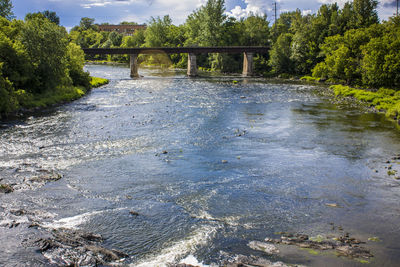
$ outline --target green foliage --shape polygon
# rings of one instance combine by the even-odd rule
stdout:
[[[354,0],[353,3],[354,13],[355,13],[353,17],[354,23],[357,28],[361,28],[368,27],[379,22],[379,21],[376,9],[378,5],[378,1],[374,0]]]
[[[115,31],[114,31],[109,34],[108,39],[110,40],[111,44],[113,47],[117,47],[121,46],[122,42],[122,40],[123,36],[117,32]]]
[[[41,13],[27,14],[25,22],[17,20],[10,21],[0,16],[0,115],[8,114],[22,107],[27,108],[50,105],[78,98],[85,94],[87,89],[91,87],[89,74],[83,71],[84,57],[82,49],[77,45],[69,42],[65,29],[52,22]]]
[[[90,84],[91,88],[92,88],[100,87],[101,86],[109,83],[109,80],[107,79],[96,77],[91,77]]]
[[[313,77],[327,78],[333,81],[338,81],[348,84],[369,86],[370,87],[383,87],[381,86],[394,87],[400,85],[400,56],[399,52],[400,46],[400,27],[396,24],[396,20],[392,19],[384,24],[372,24],[370,27],[350,30],[346,32],[343,36],[338,35],[326,38],[324,44],[321,45],[322,54],[325,56],[325,60],[314,67],[313,72]]]
[[[304,76],[300,78],[300,80],[308,82],[317,82],[321,79],[310,76]]]
[[[84,54],[81,48],[77,45],[73,43],[69,43],[67,47],[67,68],[69,72],[69,76],[72,80],[73,85],[76,86],[82,86],[86,88],[90,88],[90,80],[89,73],[83,71],[83,67],[85,62]]]
[[[47,19],[54,23],[58,25],[60,24],[60,19],[57,15],[56,12],[51,11],[47,10],[46,10],[42,12],[41,12]]]
[[[131,36],[123,36],[122,40],[121,47],[126,48],[142,47],[145,42],[145,31],[143,30],[138,30]]]
[[[277,73],[293,73],[294,68],[294,64],[291,59],[291,43],[293,38],[293,34],[287,33],[279,36],[277,40],[273,45],[270,54],[270,63],[274,72]]]
[[[362,48],[362,54],[363,84],[374,87],[383,86],[400,86],[400,80],[400,27],[396,26],[392,20],[384,24],[383,33],[382,35],[371,39],[369,43]]]
[[[334,92],[336,96],[353,97],[380,111],[385,111],[386,116],[396,120],[400,119],[400,92],[390,89],[382,88],[375,92],[359,89],[352,88],[348,86],[339,85],[335,85],[330,87]]]
[[[23,22],[14,20],[15,21],[10,22],[4,18],[0,18],[0,60],[2,63],[2,70],[3,76],[7,78],[13,85],[16,88],[24,88],[29,86],[32,79],[32,74],[34,67],[29,62],[29,57],[27,52],[25,48],[19,39],[20,34],[23,27]]]
[[[167,15],[162,18],[158,17],[156,18],[152,17],[145,34],[145,46],[150,47],[161,47],[166,46],[166,45],[168,41],[168,31],[172,24],[171,18]]]
[[[43,92],[55,87],[60,84],[64,84],[68,81],[65,80],[67,75],[66,57],[68,41],[66,32],[64,28],[60,27],[46,19],[36,17],[26,21],[21,31],[21,41],[27,52],[29,60],[34,67],[34,74],[31,81],[32,84],[30,88],[31,92]]]
[[[247,46],[269,46],[269,23],[266,15],[262,16],[256,15],[251,15],[241,22],[243,25],[240,36],[241,40],[240,44]]]
[[[224,37],[224,29],[223,25],[227,18],[225,14],[224,0],[208,0],[207,3],[192,13],[187,19],[185,24],[187,29],[186,34],[187,42],[186,40],[186,45],[214,46],[222,45],[223,35]]]
[[[97,26],[95,25],[94,24],[95,19],[86,17],[82,17],[84,18],[81,18],[79,26],[83,31],[91,29],[93,30],[97,30]]]
[[[57,15],[56,12],[51,11],[47,10],[46,11],[34,13],[30,13],[26,14],[25,19],[26,20],[28,20],[36,18],[45,18],[49,20],[51,22],[57,24],[55,25],[59,25],[60,21],[60,19]]]
[[[5,18],[9,20],[11,20],[12,19],[14,14],[13,15],[12,8],[13,8],[11,0],[0,0],[0,16]]]
[[[0,64],[0,75],[1,73],[0,79],[0,117],[1,119],[1,114],[3,114],[11,112],[17,109],[18,108],[18,104],[12,84],[8,79],[9,78],[4,78],[2,72],[1,72],[2,64]]]

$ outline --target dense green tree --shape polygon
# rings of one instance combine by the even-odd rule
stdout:
[[[121,45],[122,41],[123,35],[118,33],[119,32],[114,31],[109,34],[108,39],[110,40],[113,47],[119,47]]]
[[[10,21],[0,16],[0,116],[15,110],[21,106],[26,107],[37,106],[34,102],[38,96],[44,93],[48,96],[51,95],[51,101],[69,100],[83,94],[83,90],[72,87],[73,85],[80,86],[89,87],[89,75],[83,71],[84,58],[83,52],[79,46],[68,42],[67,34],[65,28],[59,26],[47,19],[40,13],[36,13],[28,16],[26,21],[16,20]],[[46,102],[39,102],[39,105],[45,105]],[[48,97],[46,101],[50,101]]]
[[[376,9],[378,5],[378,1],[374,0],[354,0],[353,3],[354,14],[353,17],[355,27],[359,28],[368,27],[373,24],[375,24],[379,22],[377,11]]]
[[[273,25],[271,29],[271,38],[273,43],[275,43],[280,35],[283,34],[289,33],[293,33],[292,29],[294,29],[292,25],[295,20],[301,16],[301,14],[300,10],[295,10],[297,11],[290,12],[286,12],[282,13],[275,23]]]
[[[269,45],[269,23],[266,15],[261,16],[257,15],[251,15],[242,21],[243,26],[241,30],[240,35],[241,45],[252,46],[265,46]]]
[[[145,31],[141,29],[140,29],[136,31],[135,32],[132,36],[123,36],[121,47],[125,48],[129,48],[140,47],[145,43]]]
[[[224,23],[227,18],[225,14],[224,0],[208,0],[206,4],[193,12],[187,19],[185,24],[187,29],[186,36],[187,38],[186,45],[214,46],[222,45],[222,42],[224,34]]]
[[[158,17],[156,18],[152,17],[146,31],[145,36],[145,45],[148,47],[160,47],[167,46],[168,40],[168,35],[169,29],[172,25],[172,21],[168,15],[167,15],[162,18]]]
[[[36,17],[26,21],[24,26],[21,31],[21,40],[26,50],[31,63],[35,67],[31,90],[34,92],[42,92],[56,87],[57,85],[66,83],[65,77],[67,69],[65,59],[68,44],[67,33],[64,28],[60,27],[46,19]]]
[[[81,18],[79,26],[83,31],[91,29],[96,30],[98,30],[95,24],[94,23],[95,19],[86,17],[82,17],[84,18]]]
[[[6,19],[11,20],[12,19],[14,14],[13,15],[12,8],[13,8],[11,0],[0,0],[0,15],[1,17],[5,17]]]
[[[12,82],[15,88],[24,88],[28,86],[31,78],[31,74],[33,71],[33,66],[29,63],[30,59],[29,58],[26,50],[20,40],[20,34],[22,29],[24,25],[22,21],[13,20],[12,23],[4,18],[0,18],[0,61],[2,65],[2,73],[8,80]]]
[[[0,117],[1,119],[1,114],[5,114],[10,112],[13,111],[18,108],[18,104],[14,89],[11,82],[10,82],[6,76],[5,78],[2,72],[2,68],[3,64],[1,62],[0,64]]]
[[[46,10],[47,11],[32,13],[27,13],[25,17],[25,20],[29,20],[35,18],[45,18],[54,23],[58,25],[59,25],[60,21],[60,19],[55,12],[50,11]]]
[[[381,25],[373,25],[368,28],[355,29],[348,31],[342,36],[338,35],[326,38],[325,42],[321,47],[323,55],[324,53],[325,58],[324,62],[317,64],[313,70],[313,75],[316,77],[322,77],[331,79],[335,81],[342,81],[348,84],[355,84],[362,85],[362,76],[365,70],[362,67],[362,63],[363,57],[362,48],[369,43],[372,38],[377,38],[381,37],[383,32]]]
[[[393,18],[384,24],[383,35],[371,39],[369,43],[362,47],[362,52],[363,56],[362,63],[362,67],[363,71],[362,76],[363,83],[369,86],[374,87],[386,86],[391,87],[400,85],[400,28]]]
[[[88,73],[83,71],[83,69],[85,62],[85,58],[83,50],[77,45],[71,42],[67,45],[66,62],[67,66],[68,74],[71,79],[74,86],[83,86],[88,89],[90,85],[89,81],[90,81]]]
[[[293,34],[289,33],[285,33],[280,35],[277,40],[273,45],[270,54],[270,63],[272,68],[275,73],[293,73],[294,69],[294,64],[291,58],[291,43],[293,38]]]
[[[41,12],[45,17],[46,18],[50,20],[52,22],[58,25],[60,24],[60,20],[59,16],[57,16],[56,12],[47,10],[46,10],[42,12]]]

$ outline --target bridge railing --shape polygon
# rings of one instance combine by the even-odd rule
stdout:
[[[87,54],[150,54],[155,54],[164,53],[168,54],[189,53],[195,54],[210,53],[245,53],[243,52],[252,53],[267,53],[270,49],[269,47],[261,46],[222,46],[218,47],[168,47],[146,48],[84,48],[83,51]]]

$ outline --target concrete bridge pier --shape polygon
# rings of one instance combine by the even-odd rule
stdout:
[[[242,75],[245,77],[252,76],[253,74],[254,63],[253,59],[254,53],[250,52],[244,52],[243,70],[243,71]]]
[[[191,77],[197,76],[197,69],[196,54],[192,53],[189,53],[188,56],[187,73],[188,76]]]
[[[137,59],[138,55],[136,54],[131,54],[130,57],[130,77],[133,78],[137,78],[139,77],[138,70],[138,66]]]

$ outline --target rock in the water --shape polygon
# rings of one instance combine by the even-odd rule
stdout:
[[[4,193],[6,194],[10,193],[14,191],[13,187],[7,184],[0,184],[0,193]]]
[[[288,267],[290,266],[282,262],[272,262],[266,259],[261,258],[253,256],[249,256],[237,255],[232,261],[228,262],[227,262],[222,266],[231,267]],[[290,264],[291,267],[305,267],[301,265],[291,264]]]
[[[278,254],[279,252],[275,245],[263,242],[257,241],[252,241],[247,245],[251,248],[255,250],[259,250],[271,255]]]
[[[138,216],[140,214],[138,212],[131,210],[129,213],[134,216]]]
[[[61,266],[95,266],[102,265],[128,257],[125,253],[120,252],[116,250],[110,250],[99,245],[103,240],[102,236],[95,234],[76,230],[62,229],[53,229],[50,237],[38,239],[33,244],[37,246],[44,256],[54,263]]]
[[[347,233],[344,236],[336,237],[332,239],[325,238],[322,236],[318,236],[313,238],[309,238],[308,236],[303,234],[281,233],[281,239],[275,239],[267,238],[266,241],[276,244],[295,245],[301,248],[307,248],[321,250],[335,250],[339,256],[343,256],[351,258],[363,258],[367,259],[373,257],[369,250],[358,245],[364,243],[366,243],[352,237]]]

